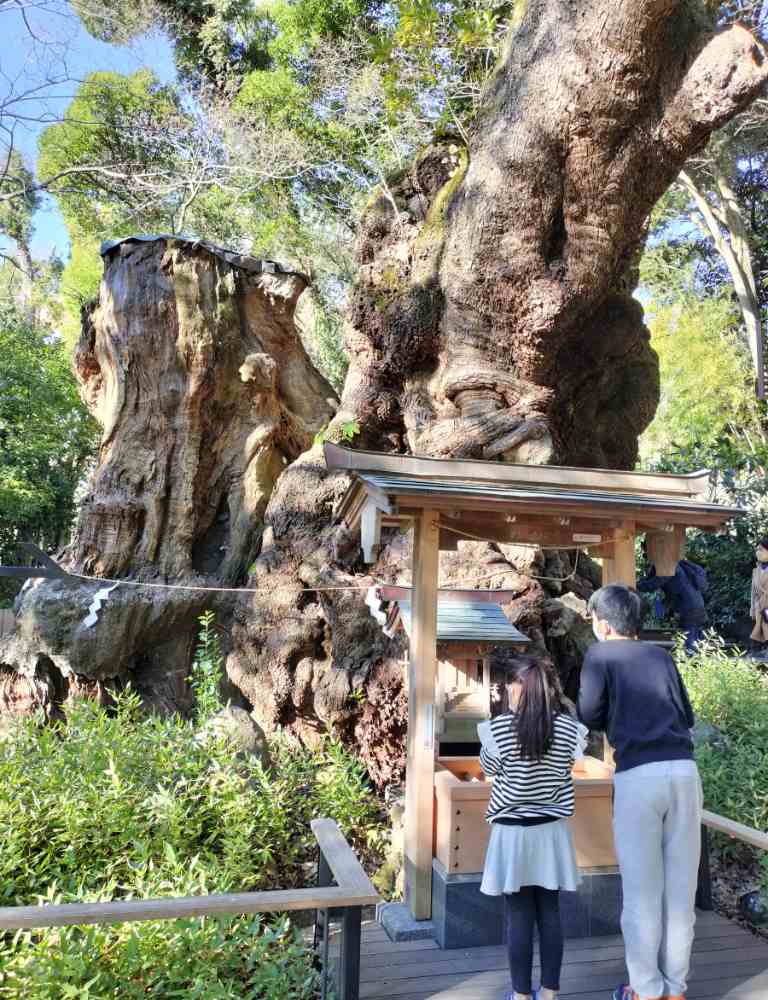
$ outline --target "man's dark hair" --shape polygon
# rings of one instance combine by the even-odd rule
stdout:
[[[588,603],[588,612],[596,615],[598,619],[605,622],[612,627],[617,634],[629,638],[635,638],[639,631],[642,615],[642,603],[639,593],[623,585],[613,584],[601,588],[592,595]]]

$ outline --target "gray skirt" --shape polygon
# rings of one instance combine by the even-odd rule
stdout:
[[[493,896],[518,892],[522,887],[533,885],[548,889],[573,891],[578,887],[580,879],[568,820],[563,819],[555,822],[532,826],[510,826],[493,823],[484,865],[481,892]]]

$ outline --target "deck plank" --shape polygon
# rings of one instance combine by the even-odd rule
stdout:
[[[493,946],[443,951],[430,941],[395,943],[389,941],[375,923],[363,927],[360,1000],[500,1000],[510,987],[506,956],[503,948]],[[768,942],[755,937],[737,925],[715,914],[701,914],[698,921],[688,998],[692,1000],[768,1000]],[[619,936],[567,941],[563,968],[560,1000],[605,1000],[617,982],[626,981],[623,945]]]

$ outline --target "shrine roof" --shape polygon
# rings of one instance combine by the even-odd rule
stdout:
[[[350,525],[358,520],[361,498],[369,498],[385,513],[426,508],[448,511],[486,511],[506,514],[512,511],[534,515],[542,513],[588,516],[592,518],[633,518],[692,526],[717,527],[745,513],[741,508],[712,503],[708,498],[710,479],[708,471],[682,475],[674,475],[551,466],[538,466],[457,459],[438,459],[366,452],[326,443],[325,457],[328,468],[351,473],[353,480],[336,513]]]
[[[465,600],[437,600],[437,642],[481,642],[499,644],[529,644],[530,640],[509,621],[500,606],[494,603]],[[398,603],[402,623],[406,633],[411,637],[412,617],[412,602],[400,599]]]

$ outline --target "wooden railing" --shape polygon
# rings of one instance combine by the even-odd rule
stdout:
[[[317,910],[316,927],[323,929],[319,937],[316,929],[315,941],[323,946],[323,996],[325,996],[328,970],[328,947],[329,915],[333,913],[341,918],[341,949],[336,978],[339,1000],[359,1000],[361,907],[378,903],[379,897],[355,855],[332,819],[316,819],[310,824],[319,848],[318,886],[313,888],[214,895],[95,903],[28,906],[0,908],[0,931],[91,924],[105,924],[267,912]]]
[[[709,830],[723,834],[768,852],[768,834],[746,826],[704,809],[702,815],[702,843],[696,904],[700,909],[711,911],[714,907],[712,896],[712,888],[709,858]]]
[[[710,829],[746,843],[768,852],[768,834],[749,827],[721,816],[705,810],[702,817],[704,826]]]

